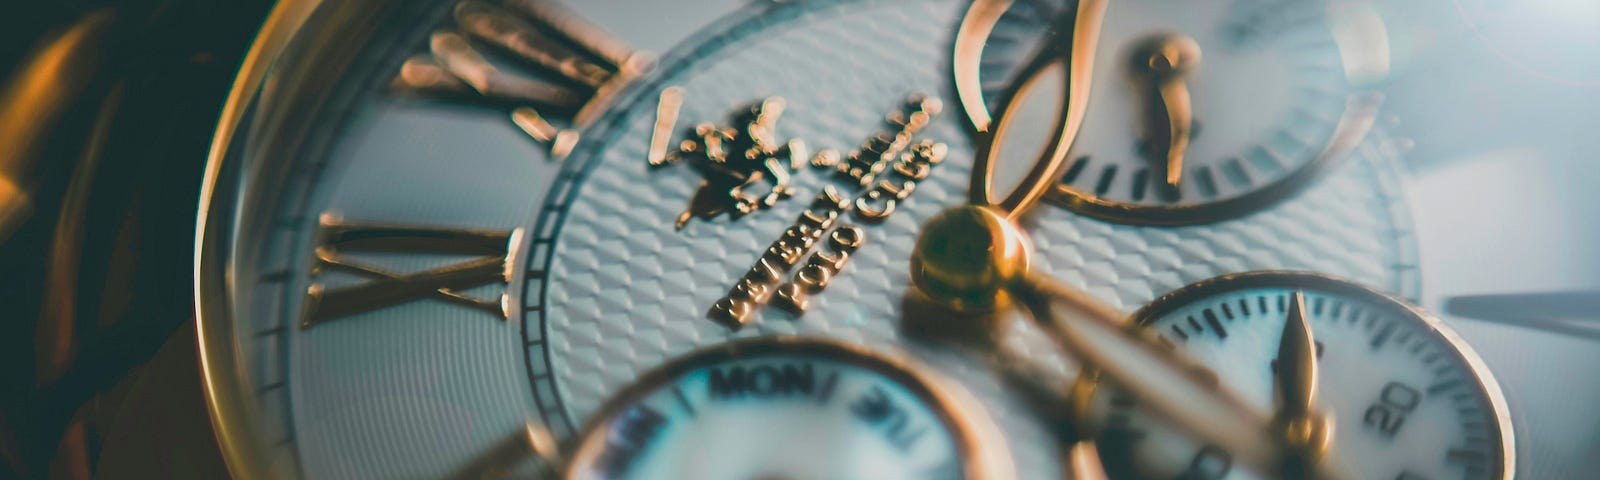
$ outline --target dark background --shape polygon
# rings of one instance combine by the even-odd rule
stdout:
[[[31,192],[32,210],[9,234],[0,229],[0,478],[224,478],[227,474],[212,436],[200,381],[192,318],[192,249],[198,190],[210,138],[231,78],[271,2],[260,0],[168,0],[70,1],[13,2],[0,12],[0,92],[18,92],[24,82],[44,82],[62,88],[68,95],[43,107],[15,101],[0,104],[0,111],[32,108],[6,118],[24,118],[40,129],[17,144],[0,145],[0,167],[7,157],[30,167],[3,173]],[[84,40],[70,55],[51,57],[41,54],[71,32],[83,33]],[[0,129],[21,129],[23,125],[0,125]]]

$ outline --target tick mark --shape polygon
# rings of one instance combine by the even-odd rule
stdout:
[[[693,417],[697,415],[696,410],[687,397],[679,385],[674,384],[672,388],[673,394],[680,406],[689,416]]]
[[[1449,390],[1461,384],[1461,380],[1457,377],[1452,379],[1443,381],[1432,385],[1427,388],[1427,393],[1430,395],[1438,394]]]
[[[1118,166],[1114,164],[1105,166],[1094,190],[1095,195],[1102,196],[1108,192],[1117,173]]]
[[[1071,184],[1078,178],[1086,167],[1090,160],[1088,156],[1080,156],[1075,159],[1063,177],[1060,183],[1067,184]]]
[[[1209,325],[1217,335],[1219,339],[1227,339],[1227,333],[1212,310],[1206,308],[1202,313],[1207,325]]]
[[[1396,327],[1396,323],[1390,322],[1385,324],[1373,338],[1371,342],[1371,348],[1375,351],[1382,347],[1389,339]]]
[[[840,374],[838,371],[833,371],[828,377],[821,386],[817,394],[818,404],[827,404],[831,397],[838,382]]]

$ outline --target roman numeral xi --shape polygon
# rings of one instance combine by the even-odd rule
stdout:
[[[462,0],[453,11],[454,26],[433,32],[429,40],[429,52],[406,60],[392,83],[397,90],[431,98],[486,105],[509,110],[512,122],[537,141],[549,146],[553,159],[560,160],[570,153],[578,140],[577,131],[590,124],[608,109],[617,95],[654,66],[654,56],[633,50],[557,0],[505,0],[496,4],[478,0]],[[558,128],[551,120],[566,125]]]
[[[333,320],[421,300],[436,300],[485,312],[503,320],[508,317],[504,285],[508,282],[510,270],[510,253],[519,239],[519,231],[486,230],[387,224],[346,222],[333,215],[323,215],[320,221],[312,274],[314,279],[334,270],[363,278],[362,282],[332,288],[319,279],[308,288],[302,315],[301,328],[308,328]],[[411,273],[391,271],[354,259],[352,254],[378,254],[394,253],[466,257],[441,266]],[[492,284],[501,284],[501,293],[489,300],[461,293],[466,290]]]

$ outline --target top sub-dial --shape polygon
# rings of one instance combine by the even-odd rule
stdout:
[[[1173,225],[1216,222],[1265,208],[1307,186],[1315,176],[1359,144],[1372,127],[1382,97],[1369,88],[1387,74],[1387,38],[1381,22],[1366,10],[1317,2],[1273,0],[1211,0],[1208,8],[1170,0],[1131,0],[1110,4],[1105,15],[1085,120],[1068,157],[1064,175],[1049,200],[1079,213],[1123,223]],[[1013,98],[1024,73],[1039,52],[1066,51],[1057,45],[1071,40],[1071,3],[1064,0],[1017,0],[995,22],[978,68],[984,105],[993,113],[1012,105],[1059,102],[1054,90],[1027,91],[1024,98]],[[1029,149],[1014,149],[1010,155],[1034,155]],[[1048,111],[1022,113],[1048,115]]]

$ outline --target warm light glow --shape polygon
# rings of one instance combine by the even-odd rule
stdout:
[[[1329,13],[1332,25],[1332,29],[1344,66],[1346,76],[1356,85],[1366,85],[1387,79],[1390,67],[1390,53],[1388,33],[1381,16],[1368,6],[1347,6],[1333,9]]]

